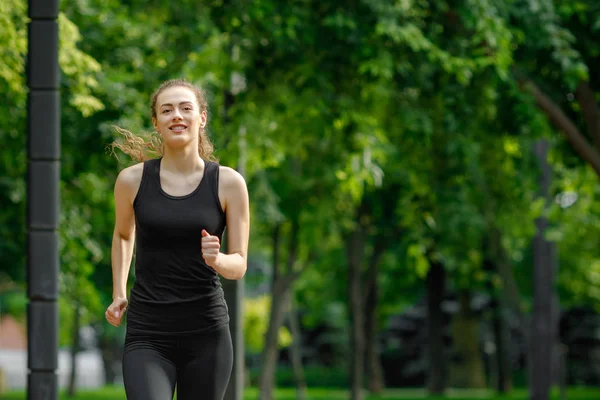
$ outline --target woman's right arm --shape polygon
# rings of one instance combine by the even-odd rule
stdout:
[[[143,164],[137,164],[121,171],[116,180],[114,189],[115,209],[115,225],[113,235],[111,255],[113,282],[113,299],[127,299],[127,281],[133,254],[135,238],[135,217],[133,207],[133,202],[139,188],[141,180],[143,168]]]

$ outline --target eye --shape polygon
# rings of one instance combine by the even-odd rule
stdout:
[[[166,109],[162,111],[162,114],[165,114],[171,111],[168,109]]]
[[[184,107],[184,110],[189,111],[193,110],[192,109],[191,107]]]

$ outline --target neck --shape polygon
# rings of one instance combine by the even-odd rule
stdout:
[[[173,149],[165,146],[162,162],[162,167],[171,171],[183,173],[185,174],[194,172],[204,167],[204,162],[200,157],[198,153],[197,147],[187,146],[180,149]]]

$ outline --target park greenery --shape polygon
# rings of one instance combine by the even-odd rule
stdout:
[[[78,330],[87,324],[96,328],[107,366],[117,361],[124,331],[103,321],[112,291],[110,252],[114,219],[112,188],[118,172],[133,161],[108,147],[118,136],[115,125],[137,132],[151,132],[149,95],[164,80],[181,76],[203,87],[209,95],[209,132],[221,164],[239,169],[247,181],[251,202],[252,223],[244,318],[248,383],[261,399],[272,399],[278,386],[299,385],[299,397],[306,386],[347,387],[355,400],[381,397],[390,386],[421,386],[434,396],[453,388],[485,389],[510,394],[516,386],[529,387],[528,372],[537,354],[528,354],[527,343],[535,325],[536,284],[551,287],[560,312],[553,327],[558,342],[577,350],[577,342],[563,332],[572,311],[596,317],[600,311],[600,12],[597,0],[450,0],[248,1],[231,0],[183,1],[62,0],[60,17],[61,117],[60,344],[78,352]],[[27,1],[0,1],[0,90],[4,99],[0,114],[0,294],[1,310],[24,322],[26,301],[27,43]],[[559,384],[599,384],[600,360],[569,351],[549,385]],[[411,357],[407,358],[407,338],[393,337],[395,324],[420,310]],[[536,239],[553,248],[551,263],[540,263],[535,252]],[[333,375],[311,373],[311,369],[340,371]],[[107,367],[107,381],[115,380]]]

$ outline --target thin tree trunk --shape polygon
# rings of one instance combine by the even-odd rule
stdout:
[[[377,309],[379,298],[379,283],[378,279],[379,271],[379,262],[384,250],[384,241],[376,239],[372,257],[368,268],[366,287],[365,303],[366,361],[366,373],[369,391],[375,394],[379,394],[383,392],[385,385],[383,373],[383,368],[381,363],[379,343],[377,339],[378,330],[377,317]]]
[[[350,335],[351,352],[350,361],[350,372],[351,400],[360,400],[364,399],[363,386],[364,358],[365,351],[365,338],[362,284],[362,273],[361,268],[364,250],[364,245],[365,237],[362,226],[358,225],[348,237],[346,242],[349,273],[348,278],[349,308],[351,324]],[[360,217],[361,212],[357,213]]]
[[[427,377],[428,377],[427,387],[430,394],[443,394],[445,387],[445,366],[446,362],[444,352],[444,317],[441,305],[444,297],[445,287],[446,273],[442,265],[437,262],[432,262],[426,278],[427,292],[427,334],[428,340],[427,345],[428,349],[427,353],[428,357]]]
[[[507,325],[506,320],[506,314],[510,308],[506,306],[512,301],[507,299],[508,295],[507,283],[505,281],[500,289],[493,286],[491,278],[487,283],[487,288],[492,297],[490,306],[492,310],[492,331],[494,336],[495,352],[494,358],[496,374],[493,384],[497,392],[504,394],[513,390],[512,375],[512,371],[510,363],[510,350]],[[500,272],[503,264],[507,262],[502,247],[501,232],[497,229],[491,227],[489,246],[489,258],[484,264],[489,274],[503,276]],[[515,311],[523,324],[523,318],[518,308],[519,298],[518,290],[514,286],[512,290],[517,292],[512,294]],[[512,271],[509,266],[510,274],[510,279],[512,279]],[[512,284],[516,286],[516,284],[513,280]]]
[[[492,296],[490,305],[492,313],[491,320],[494,344],[495,344],[494,369],[496,373],[492,383],[498,393],[505,394],[513,390],[511,363],[508,333],[506,318],[506,313],[509,309],[506,304],[511,302],[507,300],[507,284],[505,283],[500,287],[495,287],[492,283],[491,277],[486,286],[488,291]],[[484,266],[490,275],[501,276],[500,272],[501,264],[506,262],[504,251],[502,251],[501,236],[500,231],[491,225],[487,252],[489,258],[484,262]],[[512,295],[517,297],[515,303],[518,304],[518,293]],[[516,315],[522,319],[520,312]]]
[[[596,95],[593,89],[587,81],[583,81],[578,86],[576,90],[576,96],[581,108],[583,116],[586,122],[588,135],[592,140],[595,145],[597,151],[600,151],[600,108],[598,103],[596,100]]]
[[[302,360],[302,335],[299,318],[296,307],[292,298],[290,302],[288,317],[291,334],[293,339],[291,347],[291,358],[297,390],[296,391],[296,398],[299,400],[305,400],[307,397],[307,387]]]
[[[459,308],[459,312],[454,315],[452,323],[453,339],[453,350],[452,365],[450,369],[450,384],[453,387],[464,388],[486,388],[485,376],[479,343],[479,322],[476,315],[472,312],[470,304],[471,300],[471,295],[468,290],[463,289],[458,292]]]
[[[262,357],[262,365],[259,383],[260,392],[259,396],[260,400],[271,400],[273,395],[273,390],[275,386],[275,372],[279,354],[278,339],[279,331],[283,325],[285,317],[291,296],[291,288],[293,283],[300,273],[292,270],[297,259],[299,224],[297,220],[292,220],[285,276],[279,273],[279,263],[278,259],[279,251],[279,228],[275,229],[273,238],[274,252],[273,284],[269,320]]]
[[[72,335],[71,362],[71,368],[68,387],[68,397],[74,397],[76,390],[77,366],[76,360],[80,345],[79,336],[81,313],[81,307],[76,301],[75,303],[73,320]]]
[[[555,330],[553,306],[554,290],[554,265],[552,244],[547,241],[544,236],[549,224],[545,217],[541,217],[536,220],[537,233],[534,239],[534,264],[532,328],[530,346],[530,395],[531,400],[548,400],[553,377],[552,372],[553,351],[555,347]],[[546,198],[549,194],[550,178],[550,168],[546,159],[548,148],[548,142],[541,141],[536,144],[535,149],[539,162],[541,171],[540,182],[540,194]]]
[[[512,376],[510,364],[510,355],[507,337],[508,332],[507,332],[501,299],[498,298],[498,293],[493,297],[491,306],[492,310],[492,323],[496,353],[495,361],[496,363],[497,377],[495,382],[495,386],[498,393],[505,394],[512,390]]]
[[[521,306],[521,296],[511,264],[508,262],[508,258],[501,246],[501,234],[495,229],[493,233],[496,243],[498,251],[498,256],[495,265],[502,282],[502,304],[505,304],[506,308],[513,312],[519,320],[520,331],[525,341],[527,348],[529,348],[530,341],[530,333],[529,329],[530,323],[529,319],[524,313]]]
[[[278,338],[280,330],[283,324],[287,306],[289,303],[291,288],[286,284],[284,279],[280,279],[277,283],[272,293],[269,321],[262,358],[262,364],[259,387],[261,400],[271,400],[273,397],[273,392],[275,385],[275,374],[279,353]]]

